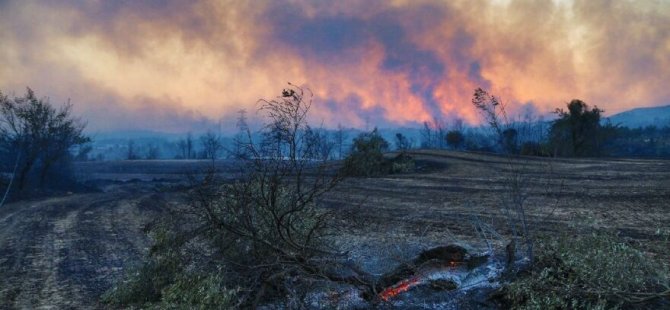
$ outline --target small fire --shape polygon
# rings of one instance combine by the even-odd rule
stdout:
[[[420,282],[420,277],[416,276],[409,279],[404,280],[395,285],[384,290],[379,295],[382,300],[387,301],[391,298],[399,294],[408,291],[412,287],[416,285]]]
[[[392,298],[402,293],[407,291],[413,287],[419,284],[426,278],[425,274],[421,273],[410,278],[403,280],[392,286],[387,288],[380,293],[379,296],[382,300],[387,301]],[[462,264],[461,262],[449,261],[442,264],[440,269],[432,271],[447,270],[454,270]]]

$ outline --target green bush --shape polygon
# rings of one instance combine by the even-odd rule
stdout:
[[[114,287],[103,296],[103,301],[110,304],[121,305],[142,304],[160,301],[162,290],[173,282],[176,276],[181,270],[183,265],[177,251],[173,246],[174,235],[169,233],[167,229],[160,227],[151,233],[155,243],[150,250],[150,256],[147,262],[137,267],[132,268],[126,276],[124,281]]]
[[[190,275],[178,277],[174,283],[163,290],[161,303],[156,307],[159,309],[227,309],[234,307],[237,301],[237,290],[232,290],[225,287],[225,279],[220,273],[215,273],[207,276],[203,275]]]
[[[388,151],[389,145],[387,141],[381,136],[375,128],[372,132],[361,134],[354,140],[351,153],[345,160],[343,169],[345,175],[352,176],[362,176],[366,177],[377,176],[392,173],[404,173],[414,171],[415,165],[413,158],[404,152],[392,158],[385,158],[383,153]]]
[[[234,304],[236,291],[226,288],[224,278],[220,272],[212,272],[205,275],[203,270],[197,272],[189,272],[186,267],[189,255],[185,255],[181,249],[183,245],[179,237],[174,231],[162,225],[150,231],[154,241],[148,260],[138,267],[132,269],[126,276],[124,281],[118,284],[103,295],[102,301],[108,304],[118,306],[134,306],[142,308],[171,309],[177,308],[200,309],[215,309],[230,308]]]
[[[228,308],[232,307],[255,308],[265,304],[292,299],[301,300],[301,295],[312,287],[316,281],[323,280],[334,269],[325,262],[339,260],[339,251],[325,239],[331,234],[332,211],[316,206],[320,196],[331,189],[341,180],[341,176],[333,173],[326,161],[314,161],[314,151],[320,149],[320,142],[316,139],[305,120],[311,104],[311,92],[306,93],[300,88],[292,85],[275,100],[259,100],[268,119],[261,133],[263,140],[257,145],[250,141],[244,146],[255,157],[246,161],[241,175],[232,183],[222,180],[215,169],[208,170],[203,176],[191,176],[191,186],[186,189],[183,204],[170,205],[169,216],[164,219],[163,227],[154,230],[154,243],[147,262],[124,283],[107,294],[106,301],[119,305],[148,304],[162,308]],[[230,304],[235,299],[235,305]]]
[[[513,308],[524,309],[605,309],[638,306],[645,302],[652,302],[662,290],[668,290],[668,267],[652,260],[642,252],[620,241],[613,235],[601,233],[586,236],[570,237],[545,237],[539,240],[537,250],[537,260],[532,271],[504,287],[505,299]]]

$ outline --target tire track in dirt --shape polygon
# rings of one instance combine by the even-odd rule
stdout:
[[[142,231],[143,226],[157,216],[160,208],[139,208],[140,203],[162,202],[150,193],[122,194],[112,193],[80,194],[28,202],[20,202],[7,205],[5,210],[0,210],[0,309],[28,309],[39,308],[43,309],[104,308],[98,301],[100,296],[120,278],[128,267],[139,262],[149,246],[149,240]]]

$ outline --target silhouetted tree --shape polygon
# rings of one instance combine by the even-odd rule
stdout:
[[[383,152],[388,151],[389,145],[387,141],[381,136],[376,127],[372,132],[366,133],[362,133],[356,138],[353,141],[352,149],[349,155],[346,159],[344,168],[347,175],[370,176],[378,175],[385,172]]]
[[[219,157],[219,155],[223,147],[221,140],[218,136],[211,131],[206,131],[208,132],[200,137],[200,141],[202,145],[204,158],[214,160]]]
[[[423,122],[423,127],[421,131],[421,147],[424,148],[433,148],[434,146],[433,142],[434,140],[434,136],[433,131],[430,124],[427,122]]]
[[[446,128],[445,123],[439,118],[435,117],[433,121],[433,127],[435,132],[434,139],[435,141],[432,143],[438,148],[442,149],[445,147]]]
[[[324,135],[307,125],[307,116],[311,106],[311,92],[306,93],[302,88],[290,84],[290,88],[284,90],[280,96],[271,100],[261,100],[260,112],[265,114],[267,121],[262,130],[269,139],[271,150],[277,156],[261,157],[261,150],[251,142],[243,146],[251,155],[243,178],[233,184],[223,184],[209,180],[196,189],[192,206],[198,215],[198,232],[212,240],[212,244],[219,246],[223,261],[230,262],[226,276],[231,278],[247,291],[239,297],[248,308],[256,308],[260,302],[270,298],[274,294],[287,294],[292,281],[307,281],[314,278],[324,279],[324,264],[328,247],[324,243],[331,214],[316,207],[318,198],[340,181],[340,177],[329,172],[326,158],[314,158],[315,152],[319,154]]]
[[[129,160],[134,160],[139,159],[139,157],[135,144],[134,140],[128,140],[127,145],[126,159]]]
[[[463,135],[460,131],[456,130],[452,130],[448,132],[447,133],[445,139],[448,146],[453,149],[460,149],[463,145],[465,140]]]
[[[193,138],[191,132],[188,132],[186,138],[182,139],[177,142],[177,145],[180,151],[181,155],[180,157],[183,159],[191,159],[195,157],[194,150],[194,145]]]
[[[238,114],[236,123],[237,131],[234,138],[234,150],[229,151],[231,158],[240,159],[248,159],[250,155],[249,153],[248,146],[251,145],[251,133],[248,124],[246,115],[247,111],[245,109],[241,109],[237,112]]]
[[[305,135],[303,139],[303,148],[309,157],[313,159],[326,160],[330,159],[335,146],[335,142],[331,140],[329,136],[325,130],[321,129],[314,129],[308,126],[305,130]]]
[[[155,160],[159,158],[160,156],[160,151],[159,147],[151,143],[150,142],[147,146],[146,154],[145,158],[149,160]]]
[[[191,132],[188,132],[187,135],[185,142],[186,146],[187,156],[188,159],[191,159],[195,157],[194,150],[194,145],[193,138]]]
[[[504,151],[510,154],[517,154],[518,152],[518,132],[516,129],[512,128],[508,128],[502,131],[502,144]]]
[[[507,153],[507,173],[505,185],[507,189],[502,197],[502,205],[512,236],[509,246],[512,249],[510,258],[514,257],[514,250],[518,237],[523,237],[526,247],[526,255],[533,263],[533,236],[526,213],[525,206],[527,196],[526,181],[522,176],[520,166],[515,164],[510,153]],[[490,94],[482,88],[476,88],[473,96],[472,103],[494,132],[498,138],[498,142],[503,142],[506,130],[509,137],[512,134],[508,131],[511,127],[507,116],[505,104],[498,98]]]
[[[89,155],[93,149],[93,148],[90,143],[85,143],[87,144],[80,145],[77,150],[75,155],[74,158],[75,161],[86,161],[90,160]]]
[[[334,135],[334,139],[338,152],[339,159],[342,159],[344,156],[344,144],[347,137],[346,133],[343,128],[341,124],[338,124],[337,130],[335,131]]]
[[[24,96],[11,99],[0,92],[0,146],[4,163],[18,161],[17,178],[17,186],[19,190],[23,190],[27,184],[30,176],[34,173],[39,181],[40,185],[44,185],[57,164],[60,168],[68,166],[72,158],[70,151],[75,146],[83,145],[91,140],[82,133],[86,124],[71,115],[72,105],[68,102],[60,108],[55,108],[45,99],[39,99],[29,87]],[[70,175],[60,175],[54,179],[62,183]],[[64,172],[69,169],[61,169],[60,172]]]
[[[600,116],[603,111],[595,107],[591,109],[585,102],[575,99],[567,104],[568,110],[558,109],[554,112],[559,116],[552,124],[550,130],[550,138],[555,154],[559,156],[594,156],[601,155],[602,142],[600,138]]]
[[[396,133],[395,137],[395,141],[396,149],[401,151],[405,151],[410,149],[414,146],[411,144],[413,144],[411,140],[406,137],[401,133]]]
[[[503,131],[509,127],[509,122],[505,108],[505,106],[500,100],[500,99],[490,94],[482,88],[477,88],[473,96],[472,103],[478,110],[490,127],[500,139],[497,141],[503,141]]]

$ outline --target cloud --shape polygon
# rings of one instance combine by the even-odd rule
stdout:
[[[273,98],[289,81],[308,87],[314,94],[313,120],[326,126],[341,124],[362,127],[366,125],[412,125],[436,118],[451,119],[460,118],[474,124],[480,120],[469,102],[475,87],[484,87],[505,100],[514,111],[525,111],[530,101],[538,113],[546,113],[576,97],[613,113],[637,106],[656,106],[670,103],[670,89],[665,85],[670,79],[670,28],[660,26],[670,24],[670,3],[663,1],[531,1],[521,0],[499,1],[340,1],[334,2],[299,0],[271,1],[58,1],[0,1],[0,59],[0,91],[21,93],[27,85],[61,103],[69,98],[88,120],[91,130],[136,127],[174,131],[211,126],[221,119],[233,120],[238,109],[256,110],[258,98]]]

